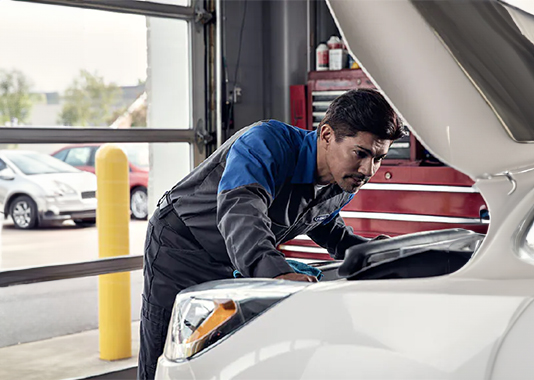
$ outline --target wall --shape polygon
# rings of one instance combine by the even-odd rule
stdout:
[[[325,42],[333,35],[341,36],[339,31],[336,25],[325,1],[314,1],[316,8],[315,22],[317,39],[318,43]]]
[[[228,131],[227,137],[246,126],[265,117],[265,90],[263,74],[266,65],[263,48],[265,32],[263,22],[264,13],[267,1],[239,0],[222,1],[224,26],[223,33],[223,53],[225,59],[228,82],[227,87],[227,92],[231,91],[235,82],[242,90],[241,102],[234,105],[234,128]],[[243,25],[243,30],[239,66],[236,79],[236,67],[238,59],[241,26]],[[246,7],[246,12],[243,24],[243,16]]]
[[[157,18],[151,18],[147,20],[148,36],[148,81],[147,85],[148,105],[147,123],[149,128],[169,128],[186,129],[190,128],[190,63],[188,54],[183,53],[189,51],[189,29],[185,21]],[[153,211],[159,198],[176,183],[191,171],[191,153],[188,143],[175,144],[150,144],[150,161],[151,165],[149,176],[148,207],[150,215]]]
[[[258,120],[273,118],[290,123],[289,86],[293,84],[305,84],[307,72],[306,0],[277,1],[229,0],[223,2],[224,22],[224,51],[230,90],[233,86],[239,48],[239,39],[245,5],[246,10],[237,83],[242,89],[241,102],[234,105],[235,127],[229,134]]]
[[[268,67],[266,83],[270,88],[270,117],[290,123],[290,100],[289,93],[290,85],[305,84],[307,79],[307,8],[305,0],[293,0],[291,1],[270,1],[266,29],[270,35],[270,41],[266,44],[268,51]]]

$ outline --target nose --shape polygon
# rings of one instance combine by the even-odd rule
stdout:
[[[374,167],[373,159],[369,157],[364,160],[361,163],[359,170],[360,173],[365,176],[369,178],[373,176],[374,175],[376,170]]]

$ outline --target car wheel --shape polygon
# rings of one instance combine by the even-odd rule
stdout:
[[[133,189],[131,193],[130,204],[131,213],[133,218],[136,219],[143,220],[147,219],[148,213],[148,208],[147,203],[148,199],[147,194],[147,189],[143,187],[138,187]]]
[[[93,218],[89,219],[78,219],[74,220],[74,222],[77,226],[82,227],[90,227],[95,225],[96,223],[96,218]]]
[[[38,213],[37,206],[33,199],[28,196],[18,196],[11,203],[9,212],[12,219],[16,228],[21,229],[31,229],[37,226],[38,222]]]

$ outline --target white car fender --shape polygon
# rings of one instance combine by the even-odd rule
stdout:
[[[220,379],[262,379],[285,378],[316,379],[430,379],[481,380],[489,377],[493,368],[493,363],[506,334],[512,330],[517,318],[531,301],[531,296],[503,290],[501,295],[491,295],[499,285],[497,281],[488,281],[481,287],[481,281],[464,281],[444,278],[394,281],[341,282],[315,285],[288,298],[251,322],[222,342],[180,365],[166,363],[164,358],[160,359],[157,379],[197,378],[209,378],[216,372]],[[534,365],[528,372],[522,374],[534,379]],[[495,371],[502,371],[497,360]],[[524,283],[518,288],[527,289]]]

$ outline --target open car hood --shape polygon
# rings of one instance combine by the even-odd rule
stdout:
[[[406,0],[366,1],[328,0],[329,6],[349,48],[369,76],[385,94],[426,148],[442,161],[474,178],[486,178],[503,172],[527,170],[534,165],[534,94],[534,15],[497,1],[451,1],[435,0],[413,1]]]

